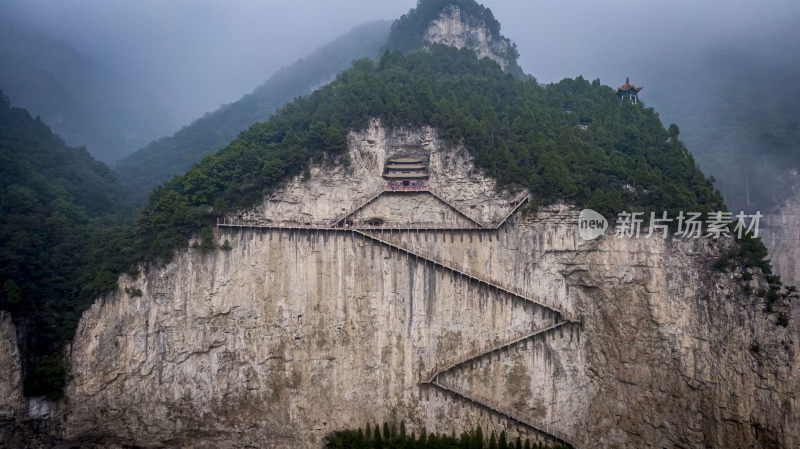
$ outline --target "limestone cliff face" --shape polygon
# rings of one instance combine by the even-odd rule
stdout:
[[[135,298],[120,290],[101,298],[84,314],[69,352],[67,397],[56,417],[56,436],[66,441],[113,446],[320,448],[331,430],[404,419],[409,429],[457,433],[475,424],[552,441],[552,435],[565,436],[578,447],[799,447],[798,342],[795,333],[775,324],[775,316],[764,313],[762,301],[746,293],[739,273],[716,273],[709,269],[720,249],[705,241],[600,238],[586,243],[577,236],[577,211],[564,205],[546,208],[533,215],[518,211],[496,229],[525,193],[496,191],[494,183],[474,170],[466,150],[444,148],[432,128],[387,130],[374,120],[366,130],[349,135],[349,167],[314,167],[308,179],[294,179],[255,208],[227,218],[251,227],[218,227],[218,238],[233,247],[228,251],[181,250],[169,264],[120,281],[121,287],[141,288],[143,295]],[[385,159],[399,154],[423,157],[431,174],[432,193],[382,193],[381,173]],[[355,210],[349,227],[324,229]],[[379,217],[383,229],[352,228]],[[508,421],[510,413],[545,432]],[[750,287],[764,287],[757,275]],[[449,229],[434,229],[426,223],[435,222]]]
[[[4,311],[0,311],[0,399],[0,420],[7,420],[12,419],[23,412],[25,403],[22,393],[22,372],[21,359],[17,343],[16,329],[11,319],[10,314]]]
[[[430,23],[424,35],[424,41],[433,44],[442,44],[455,47],[460,49],[466,47],[475,51],[479,58],[488,57],[497,62],[505,69],[509,65],[508,53],[512,46],[510,40],[501,36],[495,36],[481,20],[463,15],[460,8],[454,5],[450,5],[445,8],[437,19]]]
[[[51,447],[54,443],[53,435],[59,433],[56,428],[58,424],[52,413],[54,404],[40,398],[24,398],[23,393],[22,360],[17,341],[17,332],[9,313],[0,310],[0,448],[29,447]]]
[[[800,286],[800,183],[797,179],[798,175],[797,170],[792,170],[788,175],[787,185],[792,186],[790,193],[782,206],[773,211],[767,212],[764,215],[760,233],[763,241],[769,251],[769,256],[775,272],[780,275],[783,282],[788,285]],[[795,322],[800,322],[800,303],[796,303],[793,311]],[[800,326],[797,327],[798,333],[800,335]]]

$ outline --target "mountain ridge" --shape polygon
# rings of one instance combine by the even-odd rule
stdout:
[[[154,94],[131,79],[79,52],[65,42],[41,32],[29,25],[0,18],[0,56],[3,60],[0,70],[0,86],[14,104],[42,117],[70,146],[85,146],[95,158],[110,163],[153,138],[166,132],[170,126],[168,106],[159,101]]]
[[[141,201],[150,190],[175,175],[182,174],[206,155],[218,151],[254,122],[267,120],[272,113],[284,104],[299,96],[305,95],[334,78],[338,72],[348,67],[352,60],[364,57],[376,57],[389,31],[390,21],[375,21],[357,26],[347,33],[320,47],[311,54],[277,71],[265,82],[241,98],[201,117],[172,135],[155,141],[120,160],[114,168],[120,175],[121,182]]]

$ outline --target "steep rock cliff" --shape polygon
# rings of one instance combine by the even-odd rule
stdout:
[[[17,341],[16,329],[8,312],[0,311],[0,395],[3,399],[0,403],[0,420],[12,419],[24,410],[24,399],[22,395],[22,372],[21,359]]]
[[[474,424],[551,441],[561,434],[580,447],[795,447],[799,444],[797,335],[775,324],[775,316],[764,312],[761,300],[746,293],[740,273],[715,273],[710,268],[725,241],[601,238],[586,243],[577,236],[577,210],[555,205],[532,215],[520,209],[505,221],[525,192],[497,192],[493,181],[474,171],[464,148],[445,149],[432,128],[387,130],[374,120],[365,131],[349,134],[349,167],[314,167],[306,180],[297,177],[254,209],[227,217],[227,221],[251,226],[219,226],[218,237],[233,249],[207,252],[184,249],[169,264],[120,281],[122,289],[98,300],[84,315],[69,351],[69,379],[56,433],[60,439],[84,444],[156,446],[318,448],[331,430],[404,419],[409,429],[457,433]],[[430,173],[431,193],[382,194],[381,173],[385,159],[400,154],[424,157]],[[383,218],[386,228],[358,231],[351,228],[324,229],[350,211]],[[437,220],[451,229],[415,229],[413,220]],[[545,432],[507,420],[511,413]],[[124,287],[142,290],[142,297],[124,293]],[[757,275],[750,287],[761,288],[765,282]],[[407,209],[412,222],[396,212]],[[486,410],[493,403],[505,413]]]
[[[0,311],[0,448],[31,447],[52,447],[60,432],[57,428],[59,421],[53,413],[54,404],[39,397],[25,398],[23,394],[22,360],[17,340],[17,331],[10,314],[4,311]]]
[[[438,18],[430,23],[424,35],[424,41],[433,44],[441,44],[455,47],[460,49],[466,47],[475,51],[479,58],[488,57],[498,63],[504,69],[509,65],[509,52],[512,47],[510,40],[501,36],[495,36],[481,20],[468,16],[463,16],[459,7],[455,5],[448,5],[442,12]]]
[[[788,285],[800,286],[800,183],[797,179],[798,174],[796,170],[792,170],[788,175],[788,184],[791,192],[786,198],[783,205],[772,211],[764,213],[763,222],[760,233],[763,241],[769,252],[769,256],[775,272],[780,275],[783,282]],[[796,323],[800,321],[800,303],[795,303],[793,313]],[[800,326],[797,327],[798,333],[800,335]]]

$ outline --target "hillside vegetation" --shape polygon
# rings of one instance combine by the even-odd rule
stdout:
[[[23,109],[11,107],[7,98],[0,93],[0,241],[0,308],[10,311],[23,336],[21,342],[29,371],[26,394],[48,394],[54,397],[59,396],[64,373],[60,365],[60,346],[71,338],[82,311],[101,293],[115,288],[118,273],[127,267],[134,254],[122,250],[133,246],[128,226],[130,209],[115,173],[103,164],[93,159],[86,149],[69,147],[38,118],[33,118]]]

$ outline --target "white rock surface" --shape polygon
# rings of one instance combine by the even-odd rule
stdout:
[[[483,21],[469,17],[464,17],[460,8],[454,5],[450,5],[445,8],[438,18],[430,23],[424,35],[424,41],[433,44],[441,44],[455,47],[460,49],[466,47],[474,50],[479,58],[487,57],[495,61],[505,69],[510,62],[506,56],[511,44],[509,40],[500,36],[494,36]]]
[[[782,206],[775,210],[764,214],[760,230],[760,235],[769,252],[769,256],[775,273],[779,275],[785,284],[800,287],[800,188],[794,179],[794,187]],[[796,301],[793,308],[794,321],[797,325],[798,336],[800,334],[800,301]]]
[[[9,313],[5,311],[0,311],[0,420],[13,419],[23,411],[25,406],[25,401],[22,395],[22,370],[20,353],[18,348],[16,330]]]

